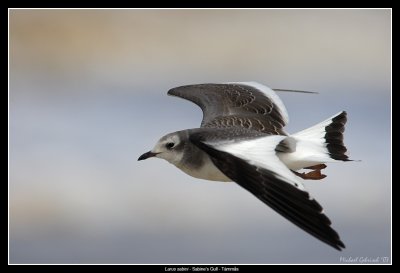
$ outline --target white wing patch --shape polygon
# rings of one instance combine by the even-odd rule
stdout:
[[[283,103],[277,94],[270,88],[266,86],[256,82],[228,82],[231,84],[237,84],[249,86],[256,89],[261,92],[273,102],[278,108],[278,110],[282,116],[283,119],[286,125],[289,121],[289,118],[287,110]]]
[[[271,136],[263,137],[252,140],[248,140],[232,143],[233,142],[225,143],[206,143],[218,150],[229,153],[248,162],[251,165],[265,169],[275,173],[281,177],[279,178],[305,192],[304,186],[297,176],[283,164],[276,154],[275,147],[287,136],[281,136],[275,135]]]

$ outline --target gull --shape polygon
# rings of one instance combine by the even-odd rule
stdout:
[[[192,177],[215,181],[233,181],[251,193],[278,213],[314,237],[338,250],[345,247],[338,234],[331,226],[331,220],[324,214],[322,206],[306,191],[303,183],[305,179],[319,180],[325,177],[320,171],[326,167],[325,163],[344,161],[349,161],[343,141],[344,127],[347,119],[345,110],[311,127],[294,134],[287,134],[283,128],[289,121],[286,108],[273,89],[255,82],[233,82],[220,84],[210,83],[180,86],[169,90],[168,95],[179,97],[197,104],[203,110],[203,117],[200,128],[188,129],[167,134],[160,139],[152,150],[140,156],[138,161],[154,157],[164,159]],[[307,173],[299,173],[301,169],[312,170]]]

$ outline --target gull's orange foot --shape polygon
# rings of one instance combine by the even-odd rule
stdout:
[[[320,180],[326,177],[326,175],[322,174],[320,170],[321,169],[317,169],[307,173],[301,173],[294,171],[293,170],[294,174],[295,174],[300,177],[307,180]],[[325,164],[320,164],[323,165]]]
[[[319,164],[317,165],[316,165],[304,168],[305,169],[319,170],[324,169],[328,166],[324,164]]]

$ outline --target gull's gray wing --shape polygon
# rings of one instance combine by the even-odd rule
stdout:
[[[331,222],[323,212],[323,209],[317,201],[311,197],[291,171],[285,167],[275,154],[275,147],[283,136],[268,136],[240,142],[228,142],[224,139],[216,140],[214,135],[210,134],[209,130],[200,130],[190,134],[190,141],[209,155],[214,163],[225,175],[250,192],[278,213],[305,231],[322,241],[338,250],[345,247],[338,234],[335,230],[331,228]],[[248,155],[241,157],[243,148],[248,151]],[[260,163],[263,159],[266,163]]]
[[[181,86],[169,90],[168,95],[176,96],[191,101],[201,107],[203,114],[203,119],[200,127],[217,128],[222,128],[241,127],[269,134],[276,134],[281,135],[285,134],[282,128],[288,123],[288,114],[282,102],[271,88],[253,82],[249,83],[245,82],[243,83],[231,83],[217,84],[211,83]]]

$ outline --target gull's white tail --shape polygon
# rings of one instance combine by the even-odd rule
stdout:
[[[281,144],[277,147],[278,156],[290,169],[295,170],[323,163],[339,161],[349,161],[348,157],[345,153],[347,150],[343,142],[343,133],[345,129],[345,125],[347,120],[347,113],[344,111],[318,124],[290,136],[283,140]]]

